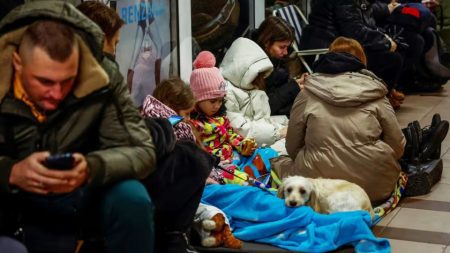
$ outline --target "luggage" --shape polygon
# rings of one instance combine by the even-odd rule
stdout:
[[[404,196],[415,196],[427,194],[431,191],[432,186],[436,184],[441,178],[443,168],[443,164],[442,159],[435,159],[422,163],[416,165],[404,163],[405,164],[401,166],[404,171],[409,171],[407,184],[405,189]],[[407,166],[404,169],[403,166]]]
[[[408,181],[406,186],[404,196],[414,196],[426,194],[431,191],[431,187],[437,183],[441,178],[443,167],[442,160],[440,159],[441,151],[441,144],[448,132],[449,128],[449,122],[441,119],[439,114],[434,114],[430,127],[421,128],[418,121],[414,121],[408,124],[408,127],[402,129],[406,139],[405,153],[400,161],[402,169],[408,176]]]

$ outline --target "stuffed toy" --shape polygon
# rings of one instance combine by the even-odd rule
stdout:
[[[199,207],[196,214],[194,221],[194,228],[200,236],[201,244],[204,247],[223,247],[228,248],[239,249],[242,247],[242,243],[239,239],[235,238],[231,231],[228,220],[223,212],[219,209],[213,206],[208,205],[200,203]]]

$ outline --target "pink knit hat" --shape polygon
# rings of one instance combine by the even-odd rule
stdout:
[[[213,99],[223,97],[226,95],[225,86],[225,81],[219,69],[215,67],[216,60],[214,56],[211,52],[207,51],[201,51],[193,62],[194,69],[192,72],[190,79],[190,86],[193,93],[195,97],[198,102],[210,99]]]

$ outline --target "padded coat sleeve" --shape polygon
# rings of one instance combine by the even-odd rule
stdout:
[[[291,118],[290,116],[286,140],[286,148],[287,152],[291,159],[295,160],[300,149],[304,147],[305,145],[306,121],[305,109],[307,102],[307,98],[306,93],[309,92],[305,90],[303,93],[298,96],[294,102],[291,113]]]
[[[401,158],[403,154],[406,141],[396,117],[395,113],[387,98],[382,99],[380,108],[378,112],[380,114],[378,115],[380,122],[380,124],[383,130],[383,141],[391,147],[395,153],[395,157],[397,160]]]
[[[280,138],[279,133],[279,126],[270,120],[270,108],[268,104],[268,98],[264,91],[260,91],[256,93],[247,92],[234,88],[238,90],[231,89],[227,91],[226,105],[227,111],[227,116],[229,119],[232,126],[242,135],[248,138],[255,138],[256,142],[260,145],[264,144],[271,145],[277,141]],[[244,108],[241,103],[250,103],[250,105]]]

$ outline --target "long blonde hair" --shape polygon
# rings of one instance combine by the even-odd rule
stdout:
[[[331,44],[329,48],[330,53],[331,52],[342,52],[351,54],[356,57],[366,66],[367,66],[367,58],[363,48],[359,42],[353,39],[340,36],[342,37],[337,37]]]

